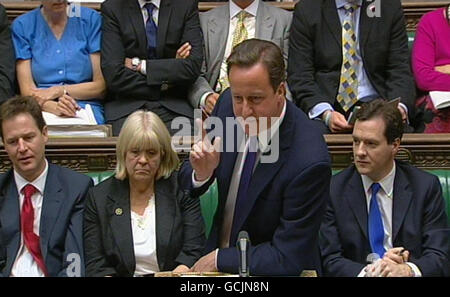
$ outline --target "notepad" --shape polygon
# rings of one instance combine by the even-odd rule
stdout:
[[[77,111],[75,117],[66,117],[58,116],[54,114],[47,112],[43,111],[42,113],[45,121],[48,126],[53,125],[97,125],[97,123],[90,104],[86,104],[84,110],[83,108]]]
[[[442,91],[431,91],[429,94],[434,105],[436,109],[442,109],[450,106],[450,92]]]

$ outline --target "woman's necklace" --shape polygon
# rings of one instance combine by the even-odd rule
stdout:
[[[145,230],[147,223],[148,213],[148,209],[151,202],[152,204],[152,199],[154,199],[155,195],[153,194],[155,193],[151,194],[150,199],[149,199],[146,207],[142,216],[136,213],[137,220],[136,221],[138,228],[142,230]]]

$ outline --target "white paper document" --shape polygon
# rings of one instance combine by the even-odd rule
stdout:
[[[430,91],[429,94],[434,105],[436,109],[442,109],[450,106],[450,92],[442,91]]]
[[[77,111],[75,117],[63,117],[47,112],[43,111],[42,113],[45,121],[47,125],[97,125],[92,109],[90,104],[86,104],[85,108]]]

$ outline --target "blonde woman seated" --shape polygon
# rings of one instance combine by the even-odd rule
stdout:
[[[188,192],[182,191],[178,186],[176,169],[179,161],[178,157],[171,147],[169,133],[163,123],[156,114],[148,111],[136,111],[127,118],[117,140],[117,166],[115,175],[99,184],[89,191],[85,209],[84,232],[86,271],[86,276],[133,276],[150,275],[156,272],[173,270],[177,272],[186,272],[201,256],[205,239],[204,226],[198,198],[191,198]]]

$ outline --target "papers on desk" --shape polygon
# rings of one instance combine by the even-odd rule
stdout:
[[[81,109],[77,112],[75,117],[63,117],[47,112],[43,111],[42,113],[45,121],[48,126],[53,125],[97,125],[92,109],[90,104],[86,104],[85,109]]]
[[[430,91],[429,94],[433,103],[436,109],[442,109],[450,106],[450,92],[440,91]]]

